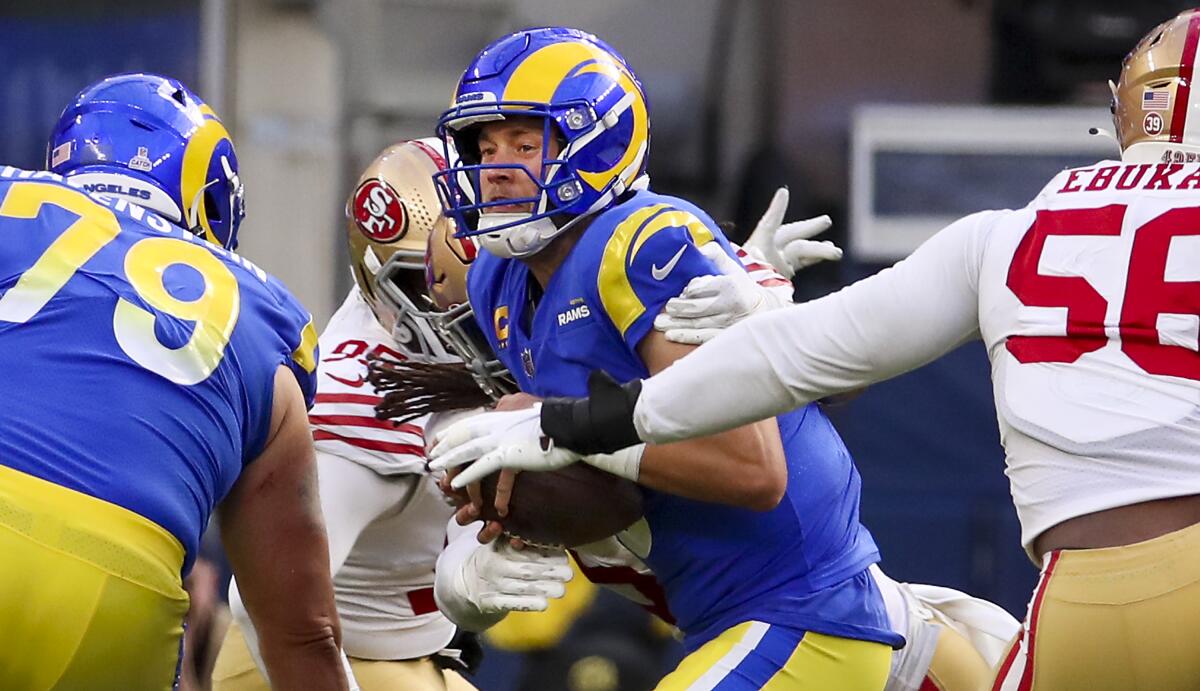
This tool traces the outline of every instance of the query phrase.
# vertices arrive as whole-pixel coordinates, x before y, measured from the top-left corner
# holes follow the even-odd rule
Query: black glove
[[[557,446],[582,454],[611,453],[641,443],[633,423],[633,413],[643,382],[637,379],[622,385],[605,372],[594,369],[589,376],[588,385],[589,395],[584,398],[548,398],[543,401],[540,418],[542,431],[554,441]]]

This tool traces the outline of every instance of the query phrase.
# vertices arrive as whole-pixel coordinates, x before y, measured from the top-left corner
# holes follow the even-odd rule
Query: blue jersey
[[[695,647],[732,625],[751,619],[829,634],[899,645],[903,640],[889,629],[883,603],[865,569],[879,558],[871,534],[857,521],[861,480],[843,442],[819,408],[812,405],[778,418],[789,469],[786,495],[774,511],[760,512],[692,500],[644,488],[651,547],[645,559],[661,583],[689,647]],[[714,241],[732,255],[728,242],[705,212],[683,200],[645,191],[597,216],[550,280],[534,307],[535,280],[524,264],[482,253],[468,272],[469,297],[482,330],[523,390],[541,396],[584,396],[589,371],[600,368],[622,382],[650,376],[636,349],[667,300],[679,294],[692,278],[719,273],[698,247]]]
[[[246,464],[263,450],[269,428],[275,371],[280,364],[289,365],[311,405],[316,361],[316,335],[309,315],[277,280],[245,261],[136,206],[93,198],[50,174],[0,169],[0,431],[0,464],[126,508],[162,526],[179,540],[185,550],[184,573],[189,569],[213,508],[226,495]]]

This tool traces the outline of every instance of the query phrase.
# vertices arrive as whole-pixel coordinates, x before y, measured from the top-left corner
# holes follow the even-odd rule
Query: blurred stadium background
[[[523,25],[568,24],[596,33],[623,53],[646,85],[652,120],[651,174],[658,190],[688,197],[747,232],[777,186],[787,184],[793,192],[789,220],[829,212],[836,224],[830,237],[848,250],[846,261],[805,271],[796,278],[800,297],[820,296],[903,256],[943,223],[975,210],[1023,205],[1058,168],[1117,153],[1112,139],[1087,136],[1088,127],[1109,127],[1107,78],[1116,78],[1121,57],[1147,28],[1192,4],[1175,0],[921,0],[899,3],[798,0],[109,0],[0,3],[0,110],[0,161],[32,169],[44,164],[45,138],[63,105],[83,85],[107,74],[136,69],[180,77],[210,102],[229,126],[241,156],[249,214],[241,235],[243,253],[287,282],[323,325],[351,284],[342,237],[344,200],[358,172],[387,142],[429,134],[467,60],[490,39]],[[1020,616],[1036,573],[1021,550],[997,436],[985,354],[974,344],[831,410],[864,476],[863,517],[883,549],[885,569],[896,579],[949,585],[992,600]],[[670,639],[647,629],[645,617],[609,596],[582,592],[557,620],[526,620],[504,632],[475,682],[483,689],[644,689],[675,653]],[[530,666],[514,651],[535,651]]]

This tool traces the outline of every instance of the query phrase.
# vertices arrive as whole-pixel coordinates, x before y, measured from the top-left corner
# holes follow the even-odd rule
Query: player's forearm
[[[223,544],[238,582],[240,594],[257,632],[259,648],[273,687],[303,689],[346,689],[347,683],[340,656],[340,633],[329,566],[329,552],[319,501],[313,448],[302,396],[291,375],[282,369],[276,378],[272,417],[273,432],[259,456],[248,464],[219,508]]]
[[[648,446],[642,457],[638,482],[653,489],[693,499],[762,511],[774,509],[786,489],[787,471],[776,421],[769,419],[712,436],[669,444]]]
[[[541,411],[542,428],[559,446],[583,453],[607,453],[645,441],[660,444],[710,435],[774,416],[830,395],[859,388],[923,365],[978,334],[977,289],[978,253],[983,241],[980,222],[986,214],[976,214],[946,228],[898,265],[825,298],[753,316],[664,368],[649,379],[619,385],[593,373],[587,397],[547,399]]]
[[[230,513],[228,518],[244,522],[250,519],[271,527],[270,535],[259,541],[252,535],[232,535],[227,531],[225,540],[230,559],[238,578],[240,593],[257,635],[259,651],[274,688],[317,689],[345,689],[346,685],[340,658],[340,633],[328,564],[328,554],[323,527],[318,513],[315,518],[277,514],[272,517]]]

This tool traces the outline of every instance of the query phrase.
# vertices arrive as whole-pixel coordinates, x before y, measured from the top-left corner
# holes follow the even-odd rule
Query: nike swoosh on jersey
[[[338,382],[353,388],[361,388],[366,382],[365,376],[360,374],[356,379],[352,379],[339,377],[330,373],[326,372],[326,376]]]
[[[685,251],[687,246],[683,244],[671,259],[661,268],[652,264],[651,268],[651,272],[654,279],[660,281],[666,278],[671,272],[682,256]]]

